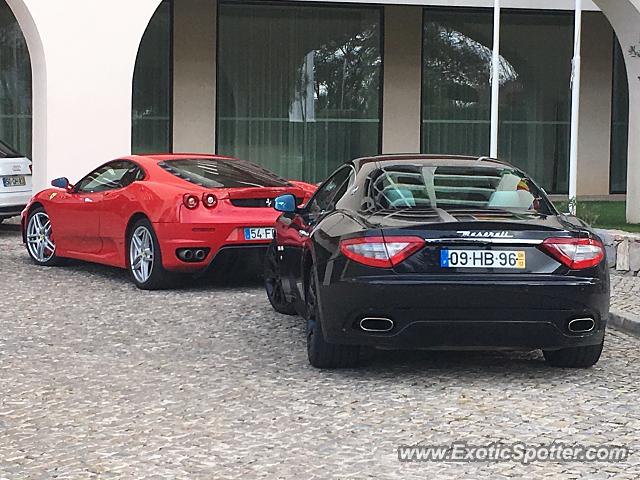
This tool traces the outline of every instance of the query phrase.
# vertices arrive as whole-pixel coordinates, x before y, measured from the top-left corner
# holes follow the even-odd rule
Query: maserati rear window
[[[288,182],[270,171],[244,160],[231,160],[209,159],[185,159],[160,162],[159,166],[177,177],[194,184],[208,188],[231,188],[254,187],[276,187],[291,186]]]
[[[528,178],[516,169],[509,167],[504,168],[459,166],[440,166],[413,164],[399,164],[377,169],[369,178],[368,196],[366,203],[370,209],[378,211],[385,210],[393,211],[411,209],[441,209],[449,211],[472,210],[505,210],[513,212],[550,214],[549,202],[543,192]]]

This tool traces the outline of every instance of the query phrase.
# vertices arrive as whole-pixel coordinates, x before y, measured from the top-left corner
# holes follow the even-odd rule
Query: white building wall
[[[36,188],[44,187],[53,177],[67,176],[74,182],[83,173],[103,162],[131,152],[131,105],[133,70],[141,38],[160,0],[92,0],[7,0],[24,32],[32,57],[34,97],[34,139],[33,154],[36,167],[34,180]],[[640,60],[627,53],[626,58],[630,82],[630,116],[628,198],[628,219],[640,224],[640,136],[635,134],[640,128]],[[640,0],[595,0],[614,26],[626,53],[633,44],[640,48]],[[187,132],[177,132],[176,145],[193,145],[203,150],[214,141],[211,125],[214,117],[212,110],[207,121],[191,125]],[[193,64],[186,63],[201,80],[209,76],[214,83],[215,56],[199,57],[203,50],[190,50],[187,37],[178,48],[197,56]],[[504,0],[504,7],[572,9],[573,0]],[[188,105],[195,105],[194,98],[188,98],[187,91],[191,90],[184,76],[178,75],[176,114],[185,117]],[[433,0],[429,1],[411,0],[400,1],[360,0],[360,3],[385,3],[391,5],[452,5],[450,1]],[[211,84],[205,84],[206,93],[199,116],[204,119],[204,107],[212,108]],[[460,0],[456,6],[491,6],[492,0]],[[210,143],[195,144],[207,134]],[[176,6],[184,2],[195,2],[199,0],[178,0]],[[394,136],[386,134],[387,146]],[[384,115],[389,129],[389,115]],[[415,91],[415,84],[411,89],[413,98]]]
[[[174,152],[215,152],[216,84],[216,52],[217,0],[179,0],[174,3],[174,65],[173,144]]]
[[[161,0],[109,0],[99,1],[73,0],[58,1],[46,0],[7,0],[24,32],[32,59],[34,102],[33,107],[34,127],[33,132],[34,182],[35,188],[44,188],[51,179],[61,176],[68,176],[72,182],[91,169],[110,159],[131,153],[131,105],[133,72],[139,44],[150,19]]]

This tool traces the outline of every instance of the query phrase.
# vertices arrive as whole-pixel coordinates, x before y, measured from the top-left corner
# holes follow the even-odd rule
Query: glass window
[[[222,160],[206,159],[186,159],[160,162],[160,166],[172,174],[189,182],[209,188],[269,187],[279,187],[290,186],[287,181],[268,171],[247,161],[241,160]]]
[[[381,40],[381,12],[379,8],[290,4],[263,1],[257,2],[224,0],[220,3],[218,57],[218,97],[217,140],[218,152],[256,161],[267,168],[285,176],[314,182],[321,180],[347,159],[378,153],[380,130]]]
[[[526,170],[552,193],[566,193],[568,189],[568,165],[570,130],[570,83],[573,40],[572,14],[561,12],[534,13],[529,11],[503,10],[501,36],[501,75],[499,153],[500,158]],[[490,131],[490,70],[493,30],[492,11],[487,9],[470,11],[426,9],[424,23],[423,129],[422,150],[426,153],[442,153],[484,155],[489,153]]]
[[[171,76],[172,50],[172,9],[170,0],[165,0],[156,11],[149,24],[141,42],[136,63],[133,84],[132,133],[132,153],[151,153],[170,152],[172,148],[171,93],[172,80]]]
[[[431,10],[425,10],[423,37],[424,44],[422,112],[422,152],[438,154],[487,155],[490,148],[490,107],[491,101],[490,72],[493,32],[493,17],[489,11]]]
[[[435,166],[431,164],[405,163],[399,164],[390,164],[374,171],[369,178],[368,198],[362,204],[369,206],[369,210],[378,211],[425,209],[430,210],[438,208],[450,211],[469,210],[505,210],[511,212],[550,214],[551,210],[545,196],[532,181],[519,171],[509,167],[502,168],[475,166]]]
[[[5,0],[0,0],[0,140],[19,152],[30,158],[32,149],[32,76],[29,52],[22,31]]]
[[[346,166],[341,168],[329,179],[320,187],[309,203],[308,211],[312,215],[318,215],[326,211],[333,209],[335,204],[345,193],[353,173],[353,168]]]
[[[627,187],[628,132],[629,130],[629,94],[628,79],[624,56],[622,49],[616,38],[615,45],[613,75],[612,129],[611,142],[611,156],[610,193],[626,193]]]
[[[504,17],[501,38],[501,52],[513,68],[502,80],[500,103],[500,157],[529,172],[550,193],[568,193],[568,172],[570,141],[571,92],[570,87],[573,51],[573,15],[569,13],[550,13],[508,12]]]
[[[100,167],[81,180],[76,187],[76,192],[87,193],[96,193],[125,187],[137,180],[142,179],[143,175],[142,170],[136,165],[127,161],[115,161]]]

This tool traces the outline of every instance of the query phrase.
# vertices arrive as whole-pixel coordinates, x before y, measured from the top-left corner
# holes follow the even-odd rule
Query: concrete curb
[[[616,309],[611,309],[608,322],[608,326],[611,326],[620,331],[634,335],[640,336],[640,316],[636,316],[632,314],[620,311]]]

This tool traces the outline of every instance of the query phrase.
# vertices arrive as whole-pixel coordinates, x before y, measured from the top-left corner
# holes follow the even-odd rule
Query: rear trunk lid
[[[446,211],[439,209],[420,210],[413,209],[405,211],[378,212],[365,219],[371,227],[381,228],[385,238],[394,236],[419,237],[425,241],[425,247],[395,267],[397,273],[412,274],[524,274],[552,274],[562,267],[560,263],[539,248],[545,239],[552,237],[568,237],[580,235],[574,226],[564,221],[560,217],[504,211],[472,210],[454,210]]]
[[[17,192],[30,191],[32,187],[30,164],[29,160],[23,157],[16,158],[10,157],[5,158],[0,158],[0,192]]]

